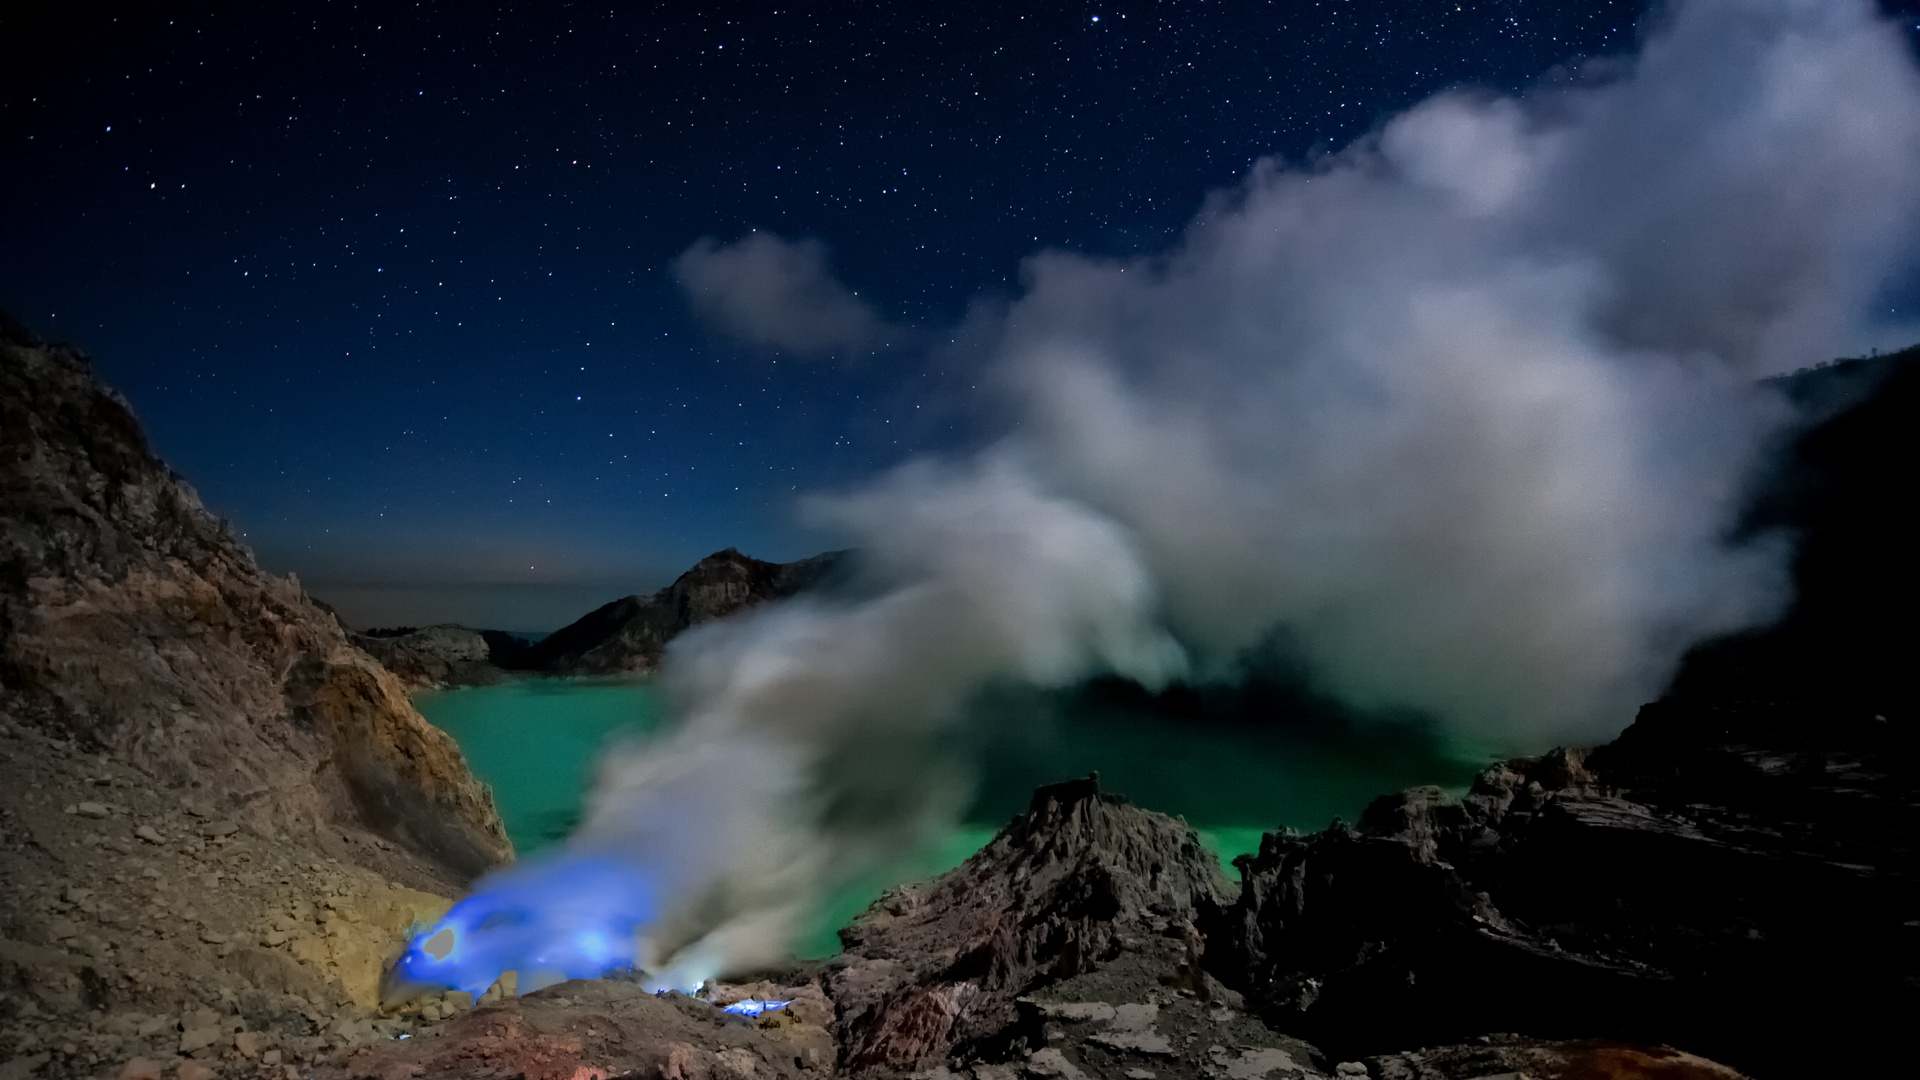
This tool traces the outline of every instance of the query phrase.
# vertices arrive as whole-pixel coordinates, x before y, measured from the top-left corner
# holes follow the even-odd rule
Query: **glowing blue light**
[[[746,1017],[758,1017],[767,1012],[777,1011],[787,1007],[791,1001],[781,1001],[746,999],[724,1007],[722,1011]]]
[[[404,996],[409,988],[440,987],[480,995],[508,970],[521,971],[524,984],[537,972],[539,982],[555,982],[573,978],[594,978],[636,964],[637,931],[653,919],[656,903],[649,883],[632,866],[606,858],[568,854],[517,866],[483,878],[474,894],[454,906],[438,923],[413,938],[389,975],[389,986]]]

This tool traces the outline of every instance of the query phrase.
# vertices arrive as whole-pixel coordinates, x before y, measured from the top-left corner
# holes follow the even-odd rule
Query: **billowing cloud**
[[[726,246],[709,237],[700,239],[674,260],[671,270],[697,314],[720,331],[747,344],[807,356],[845,355],[873,348],[882,341],[887,327],[871,306],[836,280],[829,267],[826,245],[815,239],[788,241],[770,233],[755,232]]]
[[[1638,56],[1556,80],[1520,98],[1445,93],[1308,169],[1268,161],[1207,205],[1176,248],[1154,259],[1109,260],[1045,252],[1025,265],[1025,293],[1006,313],[995,364],[1013,407],[1009,436],[971,462],[912,463],[864,491],[814,502],[814,512],[871,555],[874,578],[864,600],[780,607],[680,639],[668,656],[675,734],[611,762],[569,858],[613,858],[658,884],[665,915],[641,933],[676,980],[763,962],[779,949],[812,896],[948,819],[967,777],[937,751],[972,693],[999,680],[1058,685],[1108,670],[1148,681],[1221,672],[1276,630],[1295,642],[1324,689],[1364,709],[1413,710],[1433,718],[1465,746],[1503,752],[1606,737],[1626,724],[1693,640],[1769,617],[1782,599],[1784,544],[1726,542],[1755,453],[1784,412],[1754,380],[1867,341],[1876,289],[1911,256],[1920,199],[1920,82],[1901,36],[1863,0],[1693,0],[1668,8]]]

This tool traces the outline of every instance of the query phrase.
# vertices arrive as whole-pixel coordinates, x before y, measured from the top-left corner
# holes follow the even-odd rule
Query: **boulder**
[[[898,890],[884,897],[842,933],[845,951],[829,968],[828,988],[837,1008],[844,1064],[853,1071],[914,1069],[939,1064],[956,1055],[993,1058],[1010,1054],[1021,1037],[1018,999],[1040,986],[1085,974],[1158,937],[1191,933],[1195,924],[1211,922],[1232,896],[1216,860],[1187,825],[1106,795],[1092,778],[1037,789],[1029,809],[965,864],[927,884]]]

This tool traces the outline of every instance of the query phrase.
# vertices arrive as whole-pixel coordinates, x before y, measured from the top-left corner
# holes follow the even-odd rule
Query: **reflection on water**
[[[937,849],[830,898],[815,934],[802,946],[804,955],[823,956],[838,950],[835,931],[889,885],[947,870],[981,847],[1006,820],[1023,809],[1034,786],[1098,771],[1103,786],[1151,809],[1186,817],[1223,861],[1257,849],[1260,835],[1279,826],[1320,829],[1336,816],[1353,820],[1375,795],[1417,784],[1465,785],[1475,766],[1452,757],[1415,723],[1359,723],[1301,699],[1271,700],[1255,692],[1147,696],[1124,687],[1095,687],[1066,694],[1011,696],[982,701],[969,742],[957,751],[973,758],[980,777],[979,794],[967,819]],[[491,785],[509,835],[522,855],[555,842],[572,831],[597,753],[612,739],[649,736],[660,723],[656,696],[646,681],[528,678],[487,686],[418,693],[414,701],[426,718],[455,737],[477,777]]]

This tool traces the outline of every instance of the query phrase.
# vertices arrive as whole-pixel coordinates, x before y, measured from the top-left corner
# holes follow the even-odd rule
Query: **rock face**
[[[216,799],[219,813],[269,834],[291,833],[345,859],[357,859],[370,845],[341,842],[341,831],[376,834],[418,857],[422,874],[446,884],[463,880],[511,856],[489,792],[471,777],[453,741],[415,713],[400,682],[350,641],[338,620],[292,581],[264,573],[224,524],[205,511],[187,485],[151,455],[127,403],[95,380],[82,357],[64,348],[35,345],[10,324],[0,334],[0,637],[0,709],[22,722],[133,766],[165,788]]]
[[[411,688],[437,688],[452,685],[482,685],[497,681],[503,672],[492,661],[494,648],[482,632],[453,624],[441,624],[411,630],[401,634],[353,634],[352,642],[373,657]]]
[[[833,964],[828,986],[837,1008],[845,1062],[851,1070],[900,1070],[940,1064],[953,1055],[1003,1054],[1020,1018],[1016,1000],[1037,987],[1089,972],[1131,947],[1171,933],[1181,938],[1228,903],[1231,893],[1214,858],[1185,824],[1126,804],[1086,780],[1040,788],[1028,811],[958,869],[926,885],[892,893],[842,933],[846,954]]]
[[[1843,734],[1824,750],[1761,747],[1757,729],[1708,731],[1685,752],[1643,757],[1647,744],[1679,739],[1670,704],[1649,708],[1625,738],[1586,759],[1565,751],[1490,768],[1458,802],[1435,789],[1417,789],[1373,803],[1357,826],[1309,836],[1268,835],[1258,854],[1238,859],[1244,879],[1233,948],[1218,951],[1217,975],[1243,989],[1273,1024],[1348,1058],[1501,1030],[1561,1038],[1591,1035],[1687,1047],[1763,1076],[1890,1061],[1903,1017],[1920,1004],[1910,916],[1920,903],[1914,875],[1914,791],[1871,774],[1889,752],[1912,757],[1911,739],[1879,726],[1882,755]],[[1848,815],[1873,825],[1849,831]]]
[[[541,640],[506,663],[515,668],[565,676],[652,671],[658,664],[666,643],[684,630],[770,600],[782,599],[826,582],[845,568],[848,552],[831,552],[783,565],[750,558],[730,548],[704,558],[667,587],[649,597],[634,595],[609,603]]]

